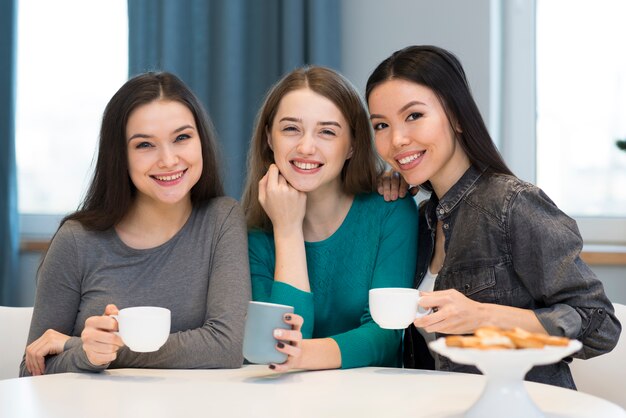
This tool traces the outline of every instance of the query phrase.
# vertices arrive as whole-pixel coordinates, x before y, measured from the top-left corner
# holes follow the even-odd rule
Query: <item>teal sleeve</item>
[[[390,287],[412,287],[415,273],[417,253],[418,219],[417,207],[413,198],[407,198],[386,204],[379,245],[371,288]],[[341,352],[342,362],[342,368],[361,367],[375,365],[398,366],[400,362],[402,330],[390,330],[382,329],[375,323],[371,317],[368,306],[361,318],[361,327],[331,337],[337,342]]]
[[[304,338],[311,338],[313,334],[314,318],[314,302],[312,293],[303,291],[283,282],[274,281],[275,259],[274,247],[271,235],[258,231],[250,231],[248,235],[250,269],[252,284],[252,300],[294,306],[294,313],[303,317],[304,321],[301,331]]]

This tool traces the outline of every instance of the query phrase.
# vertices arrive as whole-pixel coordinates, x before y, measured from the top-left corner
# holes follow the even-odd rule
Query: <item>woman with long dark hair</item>
[[[34,312],[25,357],[21,367],[21,375],[79,371],[94,371],[121,367],[194,368],[240,367],[242,363],[242,337],[246,305],[250,297],[249,267],[247,261],[246,228],[242,210],[234,200],[224,197],[212,124],[199,101],[181,80],[169,73],[146,73],[128,80],[110,100],[103,115],[98,156],[93,178],[81,207],[62,221],[39,268]],[[163,346],[154,353],[136,353],[127,348],[117,334],[117,321],[112,317],[120,308],[139,305],[161,306],[171,310],[171,334]]]
[[[420,206],[419,245],[415,286],[424,292],[419,305],[434,309],[434,313],[415,320],[405,333],[405,366],[477,373],[477,368],[453,363],[449,359],[429,351],[425,343],[438,335],[472,333],[480,326],[519,327],[530,331],[579,339],[584,348],[574,356],[588,358],[610,351],[618,341],[621,326],[599,280],[580,258],[582,240],[575,222],[567,216],[538,188],[515,177],[505,164],[490,136],[472,96],[464,71],[459,61],[452,53],[434,46],[411,46],[396,52],[379,64],[367,80],[366,93],[378,153],[411,185],[418,185],[432,193]],[[571,388],[575,386],[566,359],[556,364],[534,367],[526,379]]]

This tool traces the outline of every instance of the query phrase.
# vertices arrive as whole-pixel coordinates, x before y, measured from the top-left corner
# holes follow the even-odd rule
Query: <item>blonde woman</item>
[[[252,281],[253,299],[295,306],[295,314],[284,319],[293,329],[276,333],[277,342],[276,349],[289,355],[285,364],[270,364],[272,370],[345,368],[365,366],[396,366],[400,364],[401,331],[381,329],[371,318],[368,308],[368,290],[375,287],[410,287],[413,281],[417,244],[417,215],[415,203],[411,198],[387,204],[376,192],[376,179],[381,173],[381,163],[375,153],[367,111],[357,92],[347,80],[335,71],[321,67],[305,67],[287,74],[270,90],[259,112],[249,155],[248,176],[243,201],[249,229],[249,253]]]

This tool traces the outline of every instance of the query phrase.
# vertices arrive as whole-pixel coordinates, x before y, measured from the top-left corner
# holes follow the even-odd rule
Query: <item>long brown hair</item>
[[[395,52],[377,66],[368,79],[366,86],[367,101],[374,88],[386,81],[393,79],[400,79],[412,82],[426,87],[433,91],[442,104],[448,118],[451,123],[455,121],[461,129],[462,133],[456,135],[462,148],[467,155],[472,165],[489,172],[513,175],[493,142],[473,97],[464,71],[460,62],[455,55],[437,46],[425,45],[421,46],[410,46]],[[426,189],[431,190],[430,181],[424,184]]]
[[[375,191],[377,177],[382,172],[383,164],[374,150],[372,129],[364,103],[356,90],[348,80],[336,71],[320,66],[307,66],[295,70],[287,74],[270,89],[257,116],[247,160],[247,177],[242,198],[242,205],[246,214],[248,227],[271,231],[273,225],[258,201],[258,183],[274,161],[273,151],[269,147],[267,132],[271,130],[280,102],[285,95],[292,91],[307,88],[333,102],[343,114],[350,128],[353,154],[345,163],[341,173],[342,188],[347,194],[355,194]]]
[[[128,174],[128,161],[126,137],[126,128],[129,116],[137,107],[159,100],[179,102],[187,107],[193,114],[201,143],[203,168],[200,178],[191,190],[192,205],[197,206],[213,198],[224,194],[218,163],[215,133],[213,126],[201,103],[187,86],[175,75],[165,72],[149,72],[131,78],[117,91],[106,106],[102,119],[97,160],[92,180],[85,196],[78,210],[63,219],[61,225],[68,220],[78,220],[86,229],[103,231],[112,227],[122,219],[132,204],[137,191]]]

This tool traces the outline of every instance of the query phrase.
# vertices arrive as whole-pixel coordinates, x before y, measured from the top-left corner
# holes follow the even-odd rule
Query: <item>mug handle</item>
[[[113,331],[113,333],[119,336],[120,335],[119,332],[119,324],[118,315],[107,315],[110,317],[114,319],[118,324],[118,331]]]
[[[434,309],[430,308],[428,310],[424,312],[420,312],[418,308],[418,311],[416,312],[415,319],[420,318],[430,314],[433,310]]]

